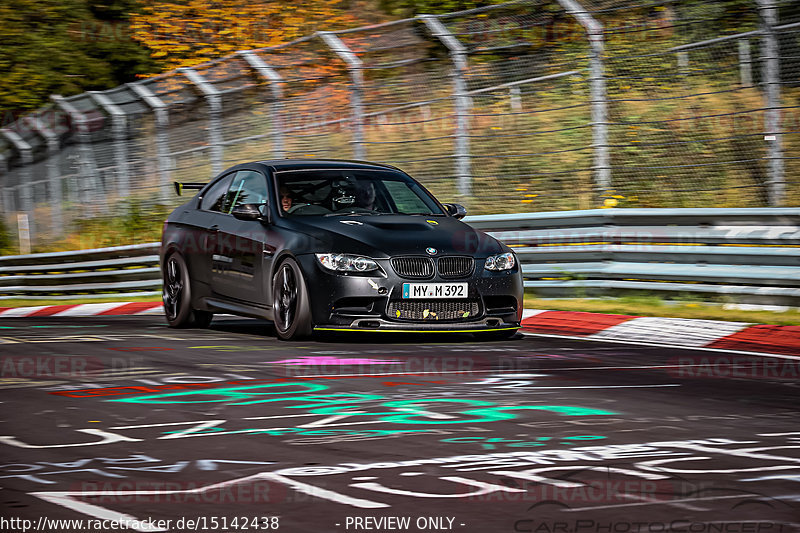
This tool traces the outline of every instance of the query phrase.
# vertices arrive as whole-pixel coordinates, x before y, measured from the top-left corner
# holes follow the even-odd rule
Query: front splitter
[[[371,319],[369,320],[357,320],[348,325],[324,325],[314,327],[314,331],[368,332],[385,333],[471,333],[496,332],[517,330],[522,327],[517,324],[508,324],[490,325],[485,322],[474,322],[470,324],[422,324],[418,323],[408,324],[400,324],[381,320]]]

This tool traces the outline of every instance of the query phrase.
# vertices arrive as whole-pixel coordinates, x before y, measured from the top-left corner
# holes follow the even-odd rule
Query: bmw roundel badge
[[[429,248],[426,248],[426,252],[430,255],[435,255],[438,253],[437,249],[431,247],[427,247]]]

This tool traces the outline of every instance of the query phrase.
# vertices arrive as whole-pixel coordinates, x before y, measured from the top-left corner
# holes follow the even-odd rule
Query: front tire
[[[279,266],[273,278],[273,319],[277,335],[281,340],[296,340],[309,337],[313,330],[308,293],[302,272],[294,259],[288,257]]]
[[[163,269],[163,280],[162,297],[166,319],[169,327],[178,328],[198,327],[203,328],[208,327],[213,317],[211,312],[195,310],[191,308],[191,285],[185,260],[176,252],[167,257]]]

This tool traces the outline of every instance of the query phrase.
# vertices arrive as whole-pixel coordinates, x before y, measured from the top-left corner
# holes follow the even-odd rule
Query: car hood
[[[505,251],[506,247],[491,237],[452,217],[405,215],[365,215],[361,216],[321,216],[295,217],[292,221],[295,228],[318,239],[323,251],[364,254],[376,257],[385,257],[401,255],[428,255],[427,248],[436,248],[436,255],[457,254],[484,256]]]

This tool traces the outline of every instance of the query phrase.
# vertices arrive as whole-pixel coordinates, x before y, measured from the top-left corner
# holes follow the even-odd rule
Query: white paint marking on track
[[[50,493],[46,492],[35,492],[30,494],[46,501],[101,520],[110,520],[120,524],[143,524],[131,515],[130,515],[81,501],[75,498],[74,493],[65,492],[61,493],[55,492]],[[142,532],[165,531],[169,531],[168,529],[143,527],[131,528]]]
[[[620,494],[619,497],[646,502],[659,503],[664,501],[642,496],[630,494]],[[672,503],[672,506],[688,510],[702,512],[709,511],[709,509],[695,506],[691,505],[687,503]]]
[[[733,334],[753,324],[749,323],[676,318],[648,317],[639,317],[618,324],[591,335],[592,338],[632,340],[646,338],[653,339],[668,344],[679,343],[684,346],[691,347],[702,347],[722,338]]]
[[[339,493],[308,484],[274,473],[267,473],[260,476],[264,478],[269,479],[287,485],[297,491],[314,497],[323,498],[336,502],[361,508],[381,508],[390,507],[388,504],[350,497]]]
[[[253,475],[192,489],[181,490],[129,491],[75,491],[53,492],[34,492],[29,494],[50,502],[102,520],[114,520],[120,522],[121,526],[144,532],[159,531],[170,531],[166,529],[147,527],[144,519],[138,519],[132,516],[78,500],[76,497],[103,496],[146,496],[150,495],[161,496],[176,494],[189,494],[204,493],[210,490],[220,489],[228,486],[265,478],[271,476],[271,474],[258,473]],[[144,527],[131,527],[136,524]]]
[[[590,510],[594,510],[618,508],[655,505],[673,505],[677,503],[684,503],[704,501],[709,501],[740,498],[741,499],[747,495],[739,494],[738,495],[720,496],[715,497],[693,498],[670,500],[662,500],[643,502],[620,504],[616,504],[601,506],[580,507],[567,509],[563,509],[564,512],[577,512]],[[770,497],[773,499],[793,498],[797,495],[785,495],[781,496]]]
[[[689,347],[677,344],[660,343],[626,340],[599,338],[595,336],[575,336],[552,334],[533,333],[520,330],[523,335],[550,338],[557,338],[623,344],[639,346],[649,346],[663,348],[668,348],[691,351],[703,351],[728,354],[748,355],[800,361],[800,356],[766,353],[768,352],[756,352],[703,347]]]

